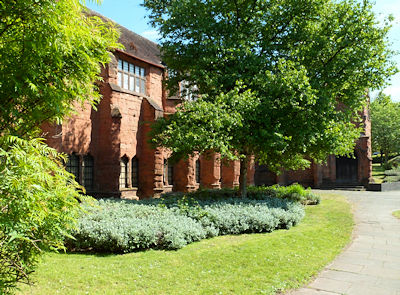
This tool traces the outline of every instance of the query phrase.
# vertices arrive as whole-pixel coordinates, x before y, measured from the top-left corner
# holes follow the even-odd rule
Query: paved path
[[[341,191],[340,194],[345,195],[353,204],[356,225],[353,234],[353,240],[349,247],[318,275],[314,282],[305,287],[290,293],[294,295],[328,295],[337,294],[360,295],[400,295],[400,220],[395,218],[391,215],[392,211],[400,209],[400,192],[363,192]]]

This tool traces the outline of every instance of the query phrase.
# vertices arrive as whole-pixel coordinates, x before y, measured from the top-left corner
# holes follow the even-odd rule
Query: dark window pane
[[[128,64],[129,66],[128,62],[124,61],[123,62],[123,70],[127,72],[128,72],[129,68],[129,67]]]
[[[87,190],[92,190],[93,188],[94,180],[93,182],[94,176],[94,161],[92,156],[88,155],[86,155],[83,159],[83,185],[86,189]]]
[[[172,166],[169,162],[168,167],[168,183],[169,185],[173,185],[173,169],[174,171],[173,167],[174,169],[173,164]]]
[[[200,183],[200,160],[197,160],[196,163],[195,171],[196,181],[198,183]]]
[[[66,166],[66,170],[75,176],[75,180],[80,183],[80,165],[79,156],[75,155],[77,154],[73,154],[68,156],[68,160]]]
[[[135,156],[132,160],[132,167],[131,165],[132,172],[131,170],[132,176],[132,187],[138,187],[139,185],[139,168],[138,161],[136,157]]]
[[[164,166],[163,177],[163,181],[164,185],[167,185],[168,183],[168,164],[166,159],[164,159]]]

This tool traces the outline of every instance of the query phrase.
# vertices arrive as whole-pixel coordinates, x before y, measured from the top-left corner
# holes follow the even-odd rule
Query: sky
[[[145,8],[141,7],[142,0],[103,0],[101,5],[97,5],[92,1],[87,3],[88,7],[98,12],[130,30],[135,32],[157,43],[158,35],[157,31],[148,24],[147,12]],[[399,53],[394,59],[400,69],[400,0],[376,0],[376,4],[374,6],[374,10],[379,20],[383,20],[387,16],[391,14],[394,16],[395,20],[392,28],[389,34],[389,39],[392,44],[391,48]],[[400,101],[400,73],[398,73],[389,80],[390,85],[383,90],[386,94],[391,95],[394,101]],[[371,94],[372,98],[379,92],[374,90]]]

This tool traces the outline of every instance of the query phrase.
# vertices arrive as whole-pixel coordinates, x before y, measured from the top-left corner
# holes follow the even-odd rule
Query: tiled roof
[[[113,22],[120,31],[121,35],[119,41],[125,48],[123,51],[130,55],[151,63],[158,66],[163,67],[161,61],[159,48],[157,44],[131,31],[112,20],[92,10],[88,9],[88,15],[100,17],[104,21],[109,22]]]

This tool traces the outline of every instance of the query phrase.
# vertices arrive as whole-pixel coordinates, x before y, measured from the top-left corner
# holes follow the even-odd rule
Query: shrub
[[[115,252],[119,253],[151,248],[166,249],[178,249],[189,243],[205,238],[206,234],[202,227],[199,223],[188,217],[181,214],[177,214],[177,210],[168,210],[166,207],[137,204],[128,201],[106,200],[100,200],[97,207],[86,206],[87,213],[81,216],[77,230],[73,233],[75,240],[66,241],[70,248],[75,247],[79,249],[89,249],[104,252]]]
[[[0,143],[0,222],[1,226],[0,233],[0,294],[8,294],[13,292],[17,282],[29,283],[29,274],[34,271],[38,258],[42,251],[63,248],[64,237],[75,224],[80,208],[77,198],[81,198],[77,190],[78,186],[71,174],[67,173],[63,167],[60,155],[53,149],[49,148],[38,139],[29,141],[11,137],[2,137]]]
[[[394,169],[390,169],[392,170],[385,170],[384,174],[386,175],[384,176],[399,176],[400,174],[400,170]]]
[[[384,173],[385,175],[384,182],[396,182],[400,181],[400,169],[398,168],[394,168],[396,169],[387,170],[386,169]]]
[[[388,167],[392,168],[396,168],[400,166],[400,156],[395,156],[397,157],[394,157],[388,161]]]
[[[311,189],[304,189],[301,185],[297,184],[291,184],[293,185],[285,186],[275,185],[271,186],[249,187],[249,197],[258,198],[262,198],[265,194],[269,196],[278,198],[287,199],[293,201],[299,202],[305,205],[315,205],[320,203],[320,197],[317,195],[311,192]]]
[[[289,186],[281,186],[277,185],[269,186],[252,186],[248,187],[247,198],[252,199],[263,199],[266,197],[274,197],[302,203],[304,205],[316,205],[320,203],[320,197],[317,195],[311,192],[311,189],[304,189],[300,184],[293,184]],[[198,200],[206,200],[211,199],[215,200],[227,198],[238,197],[238,190],[236,189],[222,188],[224,189],[200,189],[194,192],[188,193],[177,193],[175,192],[163,194],[164,198],[186,196]]]
[[[178,249],[192,242],[206,238],[220,235],[262,232],[270,232],[275,229],[288,228],[297,224],[304,216],[304,209],[301,204],[287,200],[267,197],[259,200],[244,198],[195,199],[184,196],[169,196],[167,198],[138,201],[100,200],[97,207],[85,206],[87,213],[81,216],[78,228],[73,234],[75,238],[67,241],[68,247],[72,249],[124,253],[148,248],[163,249]]]

